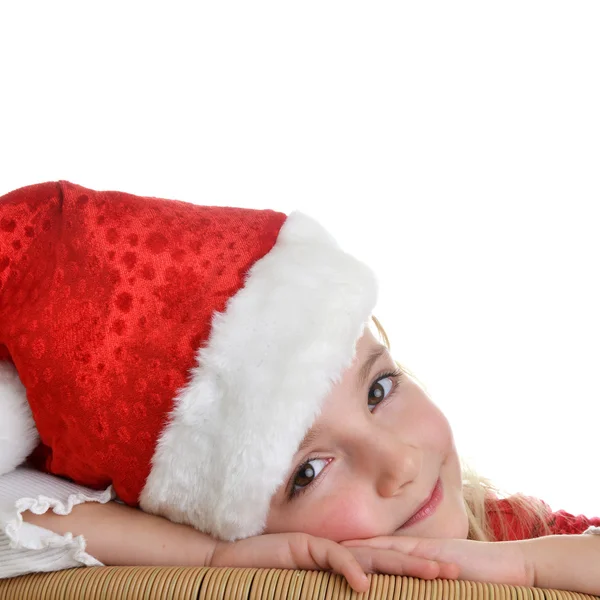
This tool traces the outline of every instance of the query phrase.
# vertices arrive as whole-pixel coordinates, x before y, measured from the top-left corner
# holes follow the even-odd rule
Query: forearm
[[[74,535],[83,535],[86,541],[86,551],[98,560],[107,565],[190,565],[201,566],[208,565],[216,544],[214,539],[187,526],[173,523],[163,518],[151,515],[130,507],[113,502],[107,504],[87,503],[75,506],[69,515],[61,516],[49,511],[43,514],[37,515],[28,511],[23,514],[23,520],[60,534],[71,532]]]
[[[522,545],[527,560],[534,574],[534,583],[536,587],[560,589],[596,595],[600,595],[600,535],[555,535],[516,542]]]

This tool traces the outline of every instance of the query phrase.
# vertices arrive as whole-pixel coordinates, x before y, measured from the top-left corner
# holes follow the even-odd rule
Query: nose
[[[372,436],[368,442],[370,448],[365,448],[366,454],[369,458],[369,468],[370,476],[374,478],[374,482],[377,493],[382,497],[388,498],[400,494],[404,487],[416,479],[421,469],[422,463],[422,453],[418,448],[402,438],[396,431],[379,431],[377,436]]]

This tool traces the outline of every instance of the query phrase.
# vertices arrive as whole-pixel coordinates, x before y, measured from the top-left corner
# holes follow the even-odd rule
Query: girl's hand
[[[394,551],[415,557],[420,557],[444,563],[450,563],[457,566],[459,570],[458,579],[526,586],[534,586],[534,572],[526,557],[522,547],[518,542],[486,542],[458,539],[443,539],[390,536],[359,540],[346,541],[341,544],[348,548],[367,548]]]
[[[345,547],[333,541],[301,533],[260,535],[235,542],[218,542],[209,565],[214,566],[328,570],[344,575],[353,589],[358,592],[365,592],[370,588],[365,572],[380,572],[397,575],[404,575],[428,579],[440,578],[455,579],[458,573],[456,566],[433,559],[409,554],[400,549],[364,545],[353,547]]]

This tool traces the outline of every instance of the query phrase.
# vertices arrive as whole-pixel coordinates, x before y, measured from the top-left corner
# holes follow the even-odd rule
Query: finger
[[[437,578],[443,579],[447,579],[451,580],[458,579],[461,570],[459,565],[455,563],[451,563],[439,562],[440,568],[440,574]]]
[[[398,536],[379,536],[374,538],[349,540],[340,542],[342,546],[351,547],[356,547],[361,546],[384,549],[392,549],[408,553],[412,552],[422,538],[418,538]]]
[[[451,579],[458,577],[456,565],[449,564],[427,559],[421,557],[408,555],[394,550],[360,547],[350,547],[349,549],[354,555],[365,571],[386,573],[396,575],[403,575],[428,579],[442,578]]]
[[[331,570],[344,576],[352,589],[359,593],[368,591],[370,586],[369,581],[362,566],[349,549],[344,548],[335,542],[329,541],[323,544],[324,540],[316,538],[310,538],[308,541],[308,551],[312,560],[320,569]]]
[[[351,588],[357,592],[368,592],[370,585],[368,577],[360,564],[350,551],[339,546],[337,548],[333,548],[327,552],[327,559],[332,570],[343,575],[347,580]]]
[[[389,550],[393,550],[434,561],[444,560],[446,558],[443,553],[444,545],[442,540],[427,538],[419,538],[395,536],[381,536],[379,537],[361,540],[350,540],[341,544],[347,547],[359,547],[361,546]]]

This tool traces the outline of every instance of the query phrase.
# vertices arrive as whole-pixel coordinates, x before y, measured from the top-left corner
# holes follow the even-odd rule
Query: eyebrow
[[[379,360],[381,356],[388,352],[388,350],[386,346],[378,344],[371,352],[367,359],[364,362],[358,374],[356,382],[356,389],[359,391],[366,385],[368,377],[375,363]]]
[[[309,430],[302,441],[297,451],[298,452],[302,452],[318,438],[322,431],[322,427],[316,426]]]
[[[356,379],[356,388],[358,392],[366,385],[368,377],[374,365],[379,360],[381,356],[388,352],[388,348],[384,345],[378,344],[371,352],[361,367]],[[298,448],[297,452],[302,452],[320,436],[323,428],[319,426],[315,426],[308,431]]]

